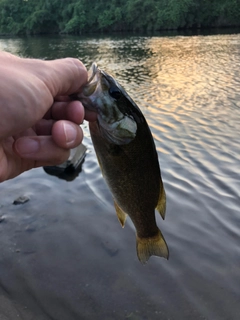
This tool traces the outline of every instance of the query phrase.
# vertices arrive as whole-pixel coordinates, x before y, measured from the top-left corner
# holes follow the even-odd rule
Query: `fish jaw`
[[[89,72],[89,79],[87,84],[78,96],[78,98],[83,104],[86,109],[97,112],[97,117],[101,132],[101,133],[109,142],[120,145],[127,144],[131,142],[136,137],[137,129],[137,125],[134,119],[131,115],[125,114],[119,109],[118,102],[109,93],[112,88],[117,88],[120,92],[122,89],[112,77],[99,69],[94,62]]]

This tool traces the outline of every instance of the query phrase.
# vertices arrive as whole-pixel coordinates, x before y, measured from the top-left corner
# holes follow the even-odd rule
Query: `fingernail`
[[[67,144],[71,144],[72,143],[76,140],[77,134],[75,127],[76,126],[74,126],[69,123],[64,123],[63,126],[64,128],[65,136]]]
[[[16,145],[15,146],[18,152],[19,153],[23,155],[35,153],[39,151],[40,146],[38,141],[34,139],[28,138],[18,138],[20,139],[16,141]]]

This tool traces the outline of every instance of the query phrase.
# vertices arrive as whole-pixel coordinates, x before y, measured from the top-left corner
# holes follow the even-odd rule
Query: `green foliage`
[[[0,33],[13,34],[56,33],[74,33],[97,32],[101,31],[105,32],[118,31],[150,31],[154,30],[204,27],[240,25],[240,0],[124,0],[27,0],[0,0]]]
[[[78,33],[82,31],[83,30],[86,23],[86,19],[85,4],[83,1],[76,1],[75,3],[71,3],[67,6],[65,8],[65,12],[68,13],[65,25],[62,31],[66,33]]]

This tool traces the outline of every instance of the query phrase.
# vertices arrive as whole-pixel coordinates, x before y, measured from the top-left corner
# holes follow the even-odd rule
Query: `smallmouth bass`
[[[141,111],[119,83],[111,76],[102,70],[100,70],[94,62],[89,72],[89,79],[87,85],[84,87],[83,92],[74,96],[82,102],[85,108],[97,112],[97,121],[89,123],[90,133],[94,147],[103,176],[109,187],[114,199],[114,203],[117,215],[123,228],[128,214],[131,219],[136,229],[136,246],[138,259],[145,264],[152,255],[163,257],[168,259],[169,255],[168,247],[164,238],[156,223],[155,214],[155,207],[164,219],[166,208],[166,197],[162,180],[161,175],[157,152],[151,132],[147,123]]]

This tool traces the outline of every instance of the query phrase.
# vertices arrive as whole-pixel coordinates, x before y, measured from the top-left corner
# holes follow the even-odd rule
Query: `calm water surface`
[[[70,56],[79,57],[88,67],[94,60],[104,69],[117,77],[144,113],[154,136],[167,195],[167,214],[164,222],[157,215],[158,223],[170,248],[170,261],[154,257],[143,267],[136,258],[134,228],[129,218],[123,230],[115,215],[111,194],[101,176],[86,124],[82,124],[88,151],[81,174],[71,183],[47,175],[41,168],[28,172],[13,180],[0,185],[0,210],[5,219],[0,225],[0,319],[70,320],[81,319],[171,319],[239,320],[240,308],[240,97],[240,33],[229,35],[157,37],[124,36],[120,37],[45,37],[0,39],[0,49],[26,56],[48,59]],[[22,195],[30,196],[30,202],[19,206],[12,205],[13,200]]]

